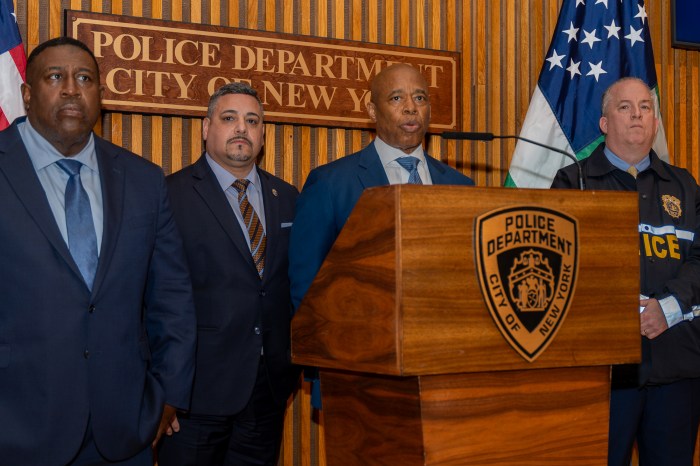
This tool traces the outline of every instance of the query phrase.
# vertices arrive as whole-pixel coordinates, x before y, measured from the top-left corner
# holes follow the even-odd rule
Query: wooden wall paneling
[[[294,26],[299,13],[294,8],[294,4],[293,0],[278,0],[278,4],[273,6],[273,11],[276,11],[281,14],[282,18],[281,25],[283,27],[276,29],[282,31],[280,32],[291,33],[296,32]],[[268,8],[271,6],[268,2]],[[265,13],[269,15],[269,12]],[[274,0],[272,2],[274,5]]]
[[[412,46],[424,48],[428,42],[426,36],[426,24],[423,18],[426,17],[425,12],[427,7],[425,0],[414,0],[413,5],[413,13],[411,16],[412,19],[411,23],[416,25],[410,29],[415,35],[415,40],[413,40],[411,44]]]
[[[61,13],[62,9],[62,4],[61,0],[48,0],[47,2],[49,10],[49,14],[47,19],[49,27],[48,30],[48,38],[60,36],[62,32],[62,17]]]
[[[472,11],[476,18],[476,22],[472,47],[476,47],[474,55],[476,67],[475,80],[475,91],[476,111],[473,116],[475,120],[474,124],[478,131],[482,132],[489,130],[486,117],[487,113],[487,104],[488,62],[486,54],[487,46],[487,2],[477,2]],[[481,186],[485,185],[484,167],[486,162],[486,143],[477,143],[473,145],[472,162],[475,166],[475,172],[473,172],[472,177],[477,185]]]
[[[530,56],[529,45],[530,0],[518,0],[520,6],[518,15],[519,19],[516,39],[518,47],[516,53],[518,57],[516,71],[516,80],[518,88],[517,119],[518,117],[517,125],[518,131],[522,126],[534,88],[530,75],[530,66],[529,61],[523,58]]]
[[[331,25],[332,37],[341,39],[345,39],[345,16],[344,5],[336,1],[331,1]]]
[[[283,125],[283,151],[276,167],[276,169],[273,173],[281,178],[290,179],[293,172],[293,167],[295,160],[295,154],[299,152],[296,145],[300,145],[299,136],[299,128],[291,125]]]
[[[327,37],[329,32],[328,27],[328,23],[329,19],[328,10],[329,6],[328,4],[329,0],[311,0],[315,1],[316,7],[315,9],[316,13],[315,20],[316,33],[315,35],[319,37]],[[312,19],[313,22],[313,16]]]
[[[202,154],[204,147],[202,139],[202,125],[201,120],[197,119],[190,119],[190,152],[189,150],[191,161],[190,159],[190,163],[196,162]]]
[[[455,27],[446,27],[446,46],[461,51],[461,102],[462,130],[469,131],[476,131],[473,117],[474,113],[473,97],[474,81],[474,63],[473,56],[474,46],[472,42],[474,19],[472,14],[473,6],[472,0],[464,0],[458,13],[456,2],[452,0],[448,0],[446,8],[448,17],[459,18],[459,30]],[[471,143],[452,141],[446,143],[447,153],[446,162],[452,166],[462,171],[473,178],[473,167],[470,161],[475,144]]]
[[[300,9],[297,13],[300,26],[298,33],[305,35],[311,35],[311,22],[312,17],[311,4],[311,0],[300,0]]]
[[[131,146],[130,150],[135,153],[143,156],[143,137],[142,128],[143,116],[138,114],[133,114],[130,119],[131,123]]]
[[[301,152],[297,160],[298,162],[295,167],[293,181],[296,186],[300,186],[301,180],[305,180],[311,170],[311,161],[314,156],[314,149],[321,146],[319,139],[319,131],[316,129],[312,129],[307,127],[302,129],[302,145]]]
[[[316,166],[323,165],[329,161],[329,149],[332,145],[332,136],[329,132],[330,130],[326,128],[318,128],[317,131],[318,136],[317,140],[317,144],[315,148],[312,148],[313,153],[315,153],[316,162]],[[307,171],[306,174],[302,174],[299,187],[301,187],[302,180],[305,180],[308,173]],[[311,169],[311,161],[310,161],[308,169]]]
[[[507,6],[511,3],[506,0],[501,5],[505,5],[504,32],[504,43],[502,47],[502,53],[505,58],[503,61],[503,67],[501,75],[503,84],[502,89],[503,94],[502,97],[503,106],[502,125],[501,132],[504,134],[517,134],[519,128],[517,125],[517,103],[516,96],[517,84],[513,77],[512,73],[516,68],[516,20],[515,9],[513,5]],[[500,158],[501,164],[501,173],[498,174],[499,179],[494,180],[494,186],[500,186],[503,178],[507,173],[511,155],[515,147],[515,140],[504,140],[503,149]]]
[[[223,1],[219,0],[210,0],[209,3],[210,20],[209,23],[215,25],[221,25],[221,11],[222,5],[226,5],[226,0]]]
[[[154,116],[156,115],[150,117],[150,155],[149,160],[163,167],[165,161],[167,161],[167,153],[164,161],[164,127],[163,123],[165,119],[161,116]]]
[[[488,55],[489,65],[487,87],[489,105],[487,105],[485,118],[487,122],[487,130],[499,134],[504,133],[501,126],[502,110],[508,111],[504,107],[502,97],[507,78],[502,73],[502,52],[501,39],[503,32],[501,21],[501,8],[490,8],[488,18]],[[501,173],[501,149],[505,144],[486,143],[484,166],[484,186],[500,185]]]
[[[687,78],[686,80],[687,65],[686,61],[687,55],[686,51],[677,49],[674,53],[674,67],[677,72],[674,75],[674,87],[675,93],[673,106],[676,119],[681,120],[686,116],[687,102],[686,96],[687,88],[686,90]],[[687,141],[688,125],[681,125],[675,128],[674,140],[676,141],[675,153],[676,153],[675,163],[679,165],[687,165],[686,157],[687,151]]]
[[[263,169],[273,174],[275,173],[275,160],[278,155],[282,153],[283,138],[278,136],[278,132],[281,132],[282,128],[270,123],[265,123],[265,147],[264,154],[261,161],[259,161]]]
[[[166,13],[167,17],[168,18],[174,21],[183,21],[183,4],[182,0],[170,0],[170,11]]]
[[[342,129],[337,129],[332,131],[333,133],[335,142],[334,147],[334,153],[332,154],[332,158],[329,158],[328,162],[335,160],[343,156],[347,153],[346,150],[345,141],[346,131]]]
[[[152,136],[153,116],[149,115],[145,115],[141,120],[142,124],[142,151],[141,156],[146,159],[150,161],[152,160],[153,142]]]
[[[409,11],[411,0],[395,0],[394,5],[397,10],[395,17],[398,21],[397,28],[398,26],[398,38],[397,45],[401,45],[404,46],[410,44],[410,18]]]
[[[380,13],[378,2],[378,0],[368,0],[364,3],[366,4],[367,16],[366,40],[372,43],[375,43],[379,41],[379,20],[378,20]]]
[[[293,180],[295,185],[299,183],[300,174],[305,173],[304,176],[308,175],[310,165],[310,161],[313,155],[312,148],[318,144],[316,136],[318,131],[307,126],[300,127],[301,136],[298,154],[294,157],[290,158],[290,163],[289,167],[284,166],[289,178]],[[301,165],[301,171],[295,168]]]
[[[243,27],[254,29],[258,26],[258,0],[247,0],[247,25]]]
[[[170,134],[169,140],[164,136],[164,143],[168,145],[169,155],[168,153],[169,169],[169,173],[173,173],[180,170],[183,166],[182,162],[184,149],[183,118],[168,118],[168,130]]]
[[[353,40],[360,41],[363,39],[363,27],[366,23],[363,8],[363,0],[351,0],[350,7],[350,11],[348,12],[349,20],[351,27],[351,33],[349,38]]]
[[[122,140],[123,131],[122,122],[122,114],[118,113],[113,113],[106,115],[111,118],[111,123],[109,127],[111,128],[110,133],[110,138],[111,142],[117,145],[121,146],[123,145]]]
[[[345,154],[353,153],[359,151],[364,146],[363,141],[363,135],[361,131],[357,130],[350,131],[351,137],[351,143],[350,150]]]
[[[39,1],[29,1],[26,3],[27,7],[27,20],[25,24],[27,25],[27,37],[24,37],[28,55],[37,45],[40,41],[39,28],[40,30],[40,9],[47,6],[45,5],[41,5],[41,1],[46,1],[43,0]]]
[[[225,2],[227,9],[227,25],[231,27],[240,27],[240,22],[241,6],[240,2],[234,1],[229,2]]]
[[[396,43],[394,31],[395,31],[396,22],[394,4],[394,0],[383,0],[384,10],[384,21],[383,25],[384,37],[383,43],[392,45]]]

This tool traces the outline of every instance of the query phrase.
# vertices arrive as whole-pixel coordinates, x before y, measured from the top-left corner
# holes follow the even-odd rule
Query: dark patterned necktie
[[[65,211],[69,250],[81,273],[89,289],[92,289],[98,258],[96,235],[89,199],[80,178],[80,170],[83,164],[77,160],[63,159],[56,162],[58,166],[66,172],[69,176],[65,191]]]
[[[250,181],[246,179],[237,180],[231,185],[238,191],[238,204],[244,220],[244,223],[249,233],[251,253],[260,278],[263,277],[265,262],[266,236],[261,222],[253,207],[248,200],[247,189]]]
[[[419,161],[417,157],[410,156],[396,158],[396,161],[405,169],[409,172],[408,184],[423,184],[419,174],[417,168]]]

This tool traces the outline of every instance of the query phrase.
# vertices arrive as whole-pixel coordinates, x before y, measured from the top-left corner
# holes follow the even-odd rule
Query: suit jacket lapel
[[[279,199],[277,191],[270,186],[269,175],[262,170],[258,170],[259,178],[261,182],[261,187],[265,213],[265,221],[266,229],[265,233],[267,238],[265,257],[265,271],[272,271],[272,262],[276,257],[275,250],[279,240],[280,226]],[[264,273],[263,278],[264,281],[269,275],[269,273]]]
[[[371,187],[388,185],[389,181],[373,142],[371,143],[360,152],[358,167],[358,176],[364,190]]]
[[[440,163],[432,157],[426,153],[425,156],[428,168],[433,184],[446,184],[447,182],[445,178],[445,167]]]
[[[193,185],[196,192],[200,195],[224,230],[244,258],[248,261],[250,265],[257,273],[246,237],[245,237],[237,220],[234,212],[231,211],[231,207],[214,174],[211,170],[203,154],[193,167]]]
[[[118,161],[118,154],[100,138],[95,137],[95,148],[99,169],[102,195],[103,199],[103,233],[98,264],[93,289],[93,294],[97,292],[105,276],[115,249],[117,235],[121,228],[123,213],[125,182],[125,173]]]
[[[15,192],[19,200],[24,206],[28,213],[34,220],[47,239],[77,276],[82,280],[82,276],[69,251],[66,243],[61,234],[43,188],[41,184],[17,129],[15,123],[7,131],[7,143],[4,154],[0,149],[0,170],[4,173],[9,184]],[[0,147],[5,145],[0,143]]]

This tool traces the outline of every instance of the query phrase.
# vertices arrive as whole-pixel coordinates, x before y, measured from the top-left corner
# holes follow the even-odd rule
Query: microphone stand
[[[585,190],[585,183],[583,175],[583,171],[580,162],[575,155],[555,147],[519,136],[513,135],[496,135],[492,133],[472,132],[444,132],[440,135],[443,139],[464,140],[491,141],[494,139],[512,139],[521,140],[547,149],[564,155],[573,161],[577,165],[579,186],[580,190]]]

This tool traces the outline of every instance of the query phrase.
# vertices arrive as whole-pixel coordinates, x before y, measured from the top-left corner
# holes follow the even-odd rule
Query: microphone
[[[491,141],[494,139],[512,139],[521,140],[547,149],[564,155],[573,161],[577,165],[579,186],[580,190],[585,190],[585,185],[582,168],[579,160],[573,154],[555,147],[519,136],[511,135],[496,135],[492,133],[484,132],[443,132],[440,136],[444,139],[459,140],[482,141]]]

